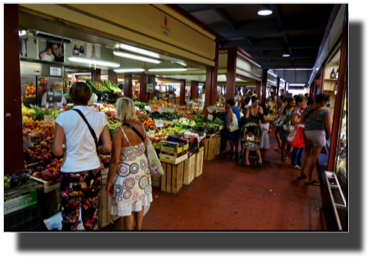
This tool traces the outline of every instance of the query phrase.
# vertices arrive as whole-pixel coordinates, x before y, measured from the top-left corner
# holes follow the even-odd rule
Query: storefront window
[[[335,172],[341,185],[344,189],[346,185],[346,178],[347,163],[346,165],[347,148],[348,144],[347,143],[347,120],[348,122],[347,115],[347,103],[348,105],[347,96],[347,74],[345,75],[344,90],[344,97],[342,101],[342,110],[339,128],[338,140],[337,147],[335,163]],[[345,70],[348,71],[348,68]]]

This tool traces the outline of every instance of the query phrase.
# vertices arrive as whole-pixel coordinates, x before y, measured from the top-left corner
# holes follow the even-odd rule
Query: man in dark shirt
[[[307,99],[307,105],[312,105],[313,103],[313,99],[308,95],[310,94],[306,93],[305,96]]]

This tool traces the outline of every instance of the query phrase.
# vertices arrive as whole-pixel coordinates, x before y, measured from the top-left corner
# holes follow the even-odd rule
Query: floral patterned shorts
[[[81,217],[85,230],[99,230],[97,219],[97,208],[101,186],[101,168],[93,170],[75,173],[62,173],[62,180],[60,188],[61,192],[61,209],[63,221],[62,222],[62,230],[77,230],[79,215],[79,210],[81,207]]]

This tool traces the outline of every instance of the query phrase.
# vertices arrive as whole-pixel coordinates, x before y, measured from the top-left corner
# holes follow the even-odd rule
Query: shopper
[[[288,97],[286,104],[283,105],[278,115],[282,115],[284,112],[286,116],[286,121],[280,130],[280,138],[282,142],[281,147],[281,159],[284,163],[288,161],[288,155],[290,151],[291,147],[287,142],[287,137],[289,136],[290,132],[288,128],[286,128],[289,122],[290,119],[291,121],[291,116],[293,109],[295,105],[295,98],[291,97]],[[286,151],[285,149],[286,146]]]
[[[47,100],[47,92],[45,92],[42,97],[41,100],[41,108],[46,108],[46,106],[51,107],[55,106],[54,105],[54,103],[47,103],[46,98]],[[53,82],[51,85],[50,90],[53,91],[55,90],[62,91],[62,90],[60,82]],[[56,107],[59,108],[65,108],[67,104],[67,102],[65,98],[64,99],[63,91],[61,101],[57,103]]]
[[[125,230],[133,230],[134,218],[133,212],[137,212],[137,218],[134,230],[141,230],[144,213],[144,207],[149,206],[152,201],[152,189],[150,177],[150,172],[146,155],[146,133],[143,124],[136,120],[135,107],[131,99],[125,97],[118,99],[116,105],[117,111],[123,125],[114,130],[112,141],[112,150],[109,171],[107,181],[107,193],[112,196],[110,206],[110,214],[117,215],[123,218]]]
[[[276,116],[275,108],[275,104],[276,105],[273,97],[271,95],[268,99],[268,114],[267,119],[268,119],[270,123],[270,127],[271,127],[272,123]],[[271,132],[271,131],[269,128],[269,132]]]
[[[58,116],[55,122],[55,128],[52,151],[55,156],[59,156],[63,155],[62,145],[65,139],[66,151],[65,159],[61,168],[62,176],[62,180],[60,188],[61,192],[62,230],[77,230],[79,213],[80,207],[82,220],[85,230],[99,230],[97,219],[98,202],[101,186],[101,164],[97,154],[105,154],[111,152],[111,140],[107,120],[104,113],[99,112],[94,108],[87,106],[92,94],[91,88],[86,83],[80,82],[74,82],[69,91],[69,95],[74,104],[73,109],[62,113]],[[97,148],[97,139],[101,138],[103,145]]]
[[[264,113],[263,112],[263,108],[259,106],[259,99],[256,97],[252,97],[252,105],[247,109],[245,118],[248,118],[256,120],[258,125],[260,122],[260,116],[261,118]]]
[[[262,136],[261,137],[260,147],[262,159],[264,161],[266,157],[266,153],[270,148],[269,131],[270,125],[269,121],[265,115],[263,115],[261,121]]]
[[[249,159],[249,152],[251,149],[255,149],[259,157],[259,159],[258,163],[262,163],[262,158],[258,144],[255,142],[259,142],[260,140],[256,137],[254,135],[254,129],[252,128],[248,128],[247,131],[247,135],[246,135],[240,140],[245,141],[246,141],[244,145],[245,145],[246,151],[245,156],[245,160],[247,165],[250,165]]]
[[[303,154],[299,179],[306,179],[306,184],[319,185],[318,181],[312,179],[312,173],[316,163],[318,157],[322,149],[326,144],[326,135],[325,128],[328,132],[329,137],[330,136],[332,127],[330,111],[326,107],[330,99],[328,94],[318,94],[316,98],[316,102],[312,105],[306,107],[301,117],[300,123],[304,123],[305,125],[304,134],[305,132],[305,150]],[[305,172],[305,166],[306,168],[306,175]]]
[[[278,144],[278,147],[274,150],[277,151],[281,151],[281,146],[280,131],[281,127],[276,127],[275,134],[276,139]],[[286,98],[283,94],[282,96],[278,97],[277,106],[277,116],[281,108],[286,100]]]
[[[230,149],[229,154],[233,154],[233,161],[238,154],[240,135],[240,131],[238,130],[231,132],[230,131],[230,126],[232,121],[233,115],[234,113],[236,116],[239,124],[240,120],[240,113],[238,108],[234,107],[235,103],[233,99],[229,99],[226,103],[226,107],[227,113],[226,118],[227,130],[227,134],[226,138],[230,143]]]
[[[293,109],[292,114],[292,122],[293,126],[299,125],[303,110],[306,106],[307,100],[303,95],[299,95],[296,100],[296,107]],[[293,147],[291,162],[291,166],[295,169],[300,170],[302,156],[304,149],[304,147]]]

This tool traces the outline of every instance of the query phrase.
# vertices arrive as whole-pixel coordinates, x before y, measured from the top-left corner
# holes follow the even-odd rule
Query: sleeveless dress
[[[245,146],[246,145],[253,149],[258,146],[257,143],[245,142]],[[250,137],[247,135],[247,141],[255,141],[255,137],[254,136]]]
[[[267,124],[261,124],[262,132],[261,140],[260,145],[260,149],[270,149],[270,142],[268,133],[270,125],[270,123],[265,123]]]
[[[142,206],[150,206],[150,204],[153,200],[152,195],[152,189],[150,171],[148,164],[148,160],[145,154],[145,145],[143,142],[138,145],[125,147],[121,147],[120,160],[119,165],[115,174],[112,180],[114,187],[113,194],[110,200],[109,208],[111,215],[126,216],[130,216],[134,212],[142,211]],[[126,140],[130,143],[122,127],[120,127]]]
[[[272,110],[272,113],[268,113],[268,117],[267,117],[269,121],[273,121],[274,120],[276,116],[275,109],[275,103],[269,103],[268,106],[269,106],[269,110]]]

